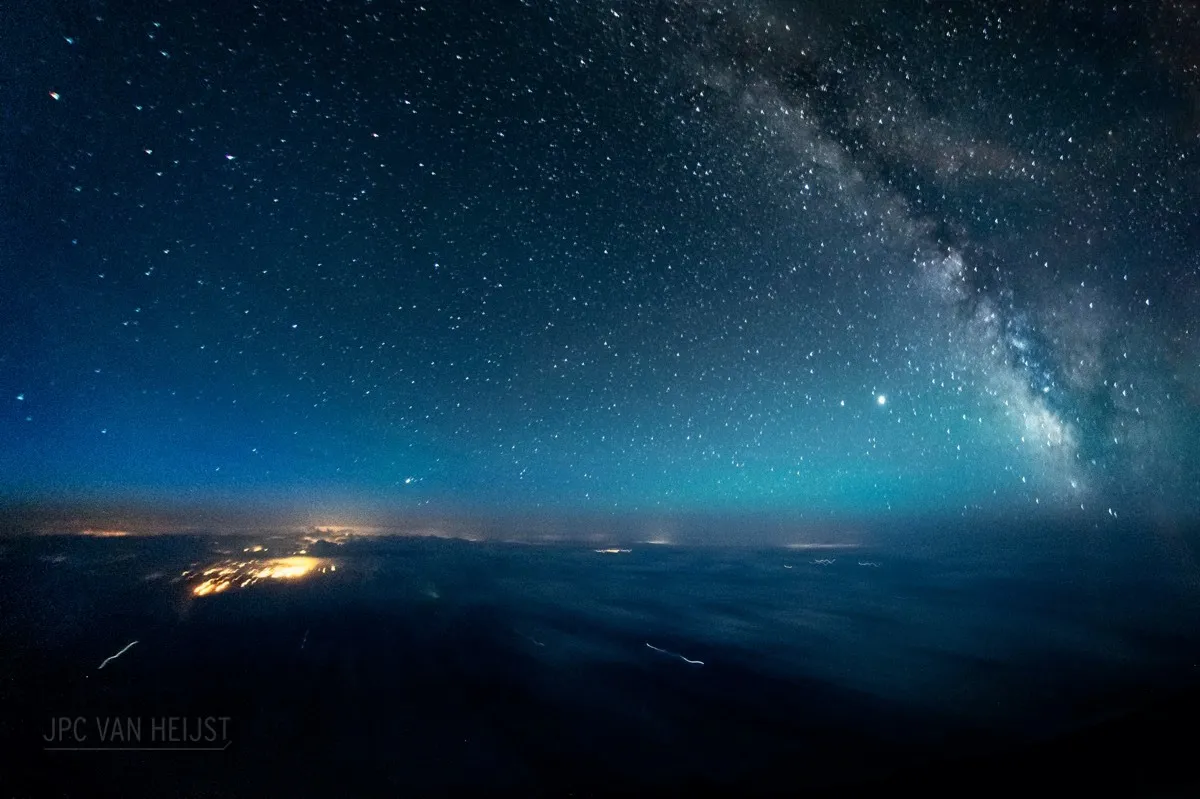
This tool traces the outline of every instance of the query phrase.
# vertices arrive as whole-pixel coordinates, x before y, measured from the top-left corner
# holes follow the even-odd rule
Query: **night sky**
[[[1101,520],[1200,511],[1200,9],[1190,2],[694,2],[119,2],[8,2],[0,12],[0,501],[307,508],[347,518],[366,513],[782,513],[813,520],[1047,514]]]

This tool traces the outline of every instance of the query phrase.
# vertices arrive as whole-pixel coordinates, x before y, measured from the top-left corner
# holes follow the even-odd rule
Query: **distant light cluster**
[[[181,575],[184,579],[195,580],[190,592],[197,597],[221,593],[231,588],[243,589],[265,580],[299,580],[336,570],[336,564],[326,559],[307,556],[291,556],[282,558],[260,561],[248,561],[226,560],[201,569],[185,570]]]

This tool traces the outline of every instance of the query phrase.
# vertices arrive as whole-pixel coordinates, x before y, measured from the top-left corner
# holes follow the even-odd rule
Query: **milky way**
[[[1171,380],[1146,364],[1162,357],[1152,350],[1178,345],[1153,329],[1162,320],[1144,312],[1151,300],[1120,285],[1125,297],[1087,286],[1088,279],[1115,267],[1098,257],[1058,251],[1051,281],[1029,276],[1041,252],[1025,245],[1022,261],[996,256],[995,229],[1012,225],[998,217],[979,226],[978,210],[958,207],[946,195],[966,188],[979,197],[1008,194],[1034,206],[1048,201],[1053,217],[1039,221],[1042,227],[1076,228],[1078,207],[1053,196],[1056,192],[1101,193],[1114,187],[1093,185],[1095,160],[1112,154],[1073,150],[1057,141],[1058,163],[1046,151],[1046,139],[1096,136],[1083,117],[1055,130],[1056,118],[1035,139],[1042,148],[1017,148],[1012,115],[973,124],[934,114],[913,87],[912,71],[925,70],[933,76],[932,102],[939,103],[936,84],[955,81],[962,59],[952,65],[914,49],[903,37],[855,37],[861,10],[835,20],[760,4],[698,4],[683,11],[697,27],[696,84],[750,117],[752,130],[829,191],[845,212],[901,252],[912,251],[912,270],[876,275],[888,290],[927,295],[930,314],[946,323],[937,327],[952,380],[967,381],[987,398],[980,406],[1011,429],[1046,489],[1058,500],[1103,499],[1115,482],[1140,483],[1146,461],[1171,454],[1150,452],[1156,447],[1171,449],[1160,426],[1169,425]],[[981,47],[974,59],[992,69],[1022,71],[1003,62],[1005,54],[1022,63],[1047,55],[1029,48],[1030,29],[1088,21],[1099,8],[1070,8],[1059,20],[1029,6],[962,13],[941,9],[896,27],[975,40]],[[1195,119],[1191,147],[1181,144],[1171,159],[1193,165],[1180,190],[1195,189]],[[989,86],[971,86],[978,107],[1022,99],[988,94]],[[1179,280],[1195,277],[1195,235],[1191,235],[1190,267],[1177,264]],[[1188,13],[1164,3],[1149,15],[1159,20]],[[1194,198],[1171,210],[1177,224],[1195,205]],[[1047,113],[1035,104],[1013,103],[1019,114]],[[1004,21],[1016,12],[1016,35],[1003,36]],[[1097,474],[1099,461],[1113,466],[1111,474]],[[931,206],[923,200],[931,190],[941,195]],[[881,8],[868,28],[889,14]],[[1068,75],[1080,65],[1059,63]],[[1194,92],[1195,70],[1187,78]],[[1129,400],[1133,388],[1142,402]],[[1014,300],[1014,284],[1024,296]]]
[[[1200,169],[1200,21],[1191,5],[1165,1],[1133,5],[986,3],[523,3],[506,9],[354,3],[300,16],[260,7],[220,15],[198,3],[160,9],[70,7],[53,20],[17,14],[9,33],[2,232],[6,282],[0,484],[9,501],[273,504],[347,517],[383,511],[787,512],[814,519],[899,515],[1078,513],[1089,518],[1196,510],[1200,337],[1197,333]]]

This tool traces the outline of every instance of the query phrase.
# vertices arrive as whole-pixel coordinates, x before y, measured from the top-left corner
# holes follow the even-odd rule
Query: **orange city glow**
[[[291,556],[282,558],[260,561],[224,561],[196,573],[189,570],[183,573],[184,577],[198,576],[204,578],[192,588],[192,594],[198,597],[223,592],[231,587],[246,588],[261,580],[300,580],[316,572],[323,573],[334,568],[326,559],[303,556]]]

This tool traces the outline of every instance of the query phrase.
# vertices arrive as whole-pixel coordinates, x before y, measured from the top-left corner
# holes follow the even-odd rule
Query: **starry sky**
[[[1200,10],[1183,0],[1107,3],[728,0],[248,3],[62,1],[7,4],[0,14],[0,499],[8,503],[189,503],[193,506],[318,508],[331,512],[787,513],[809,519],[1049,513],[1106,519],[1148,512],[1187,515],[1200,510]]]

